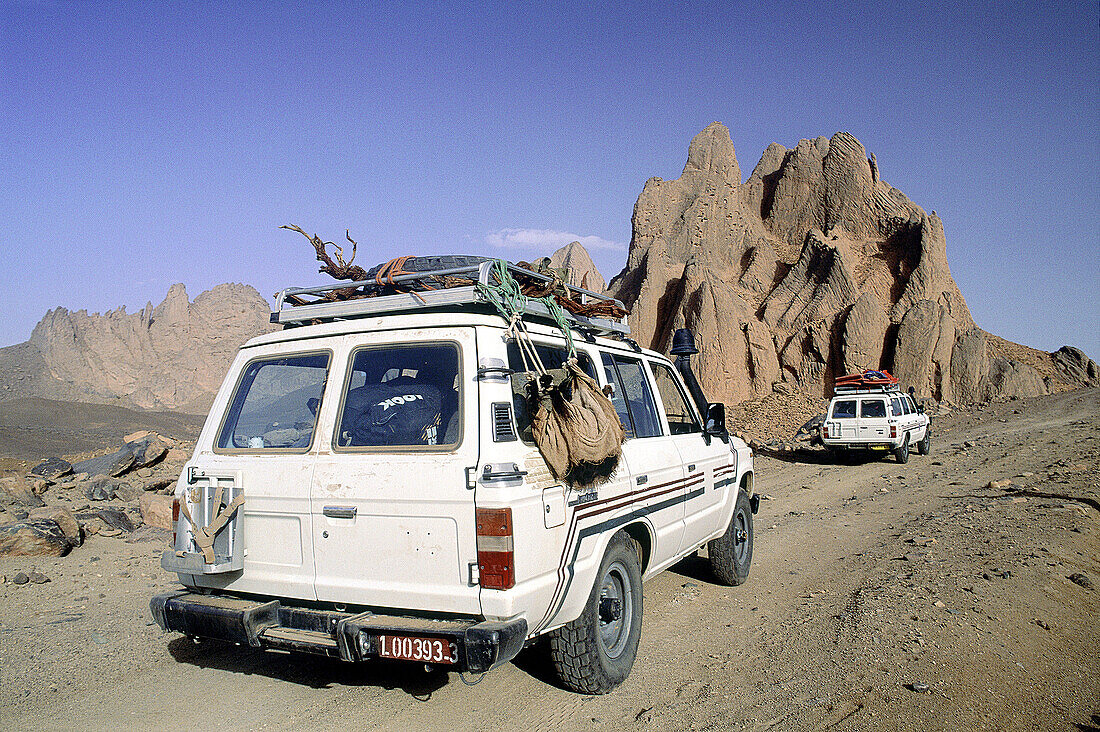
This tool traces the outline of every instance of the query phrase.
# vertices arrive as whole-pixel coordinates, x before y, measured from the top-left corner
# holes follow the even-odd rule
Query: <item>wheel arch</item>
[[[637,544],[640,550],[639,559],[643,576],[651,562],[653,542],[652,529],[645,521],[635,521],[624,526],[621,530],[627,533]]]

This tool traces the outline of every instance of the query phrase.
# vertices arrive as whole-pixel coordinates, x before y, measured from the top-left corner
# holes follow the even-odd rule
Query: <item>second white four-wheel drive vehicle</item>
[[[265,648],[322,654],[350,661],[390,658],[479,673],[511,660],[524,646],[544,635],[562,684],[582,693],[606,693],[625,679],[635,659],[642,627],[642,582],[706,545],[717,580],[733,586],[746,580],[752,556],[753,464],[751,449],[725,430],[723,405],[707,405],[687,364],[694,347],[683,331],[673,347],[678,363],[630,342],[621,319],[570,316],[554,325],[538,302],[524,303],[523,331],[547,369],[563,364],[572,338],[578,365],[607,392],[626,433],[618,466],[607,482],[575,485],[554,478],[531,436],[533,410],[518,387],[527,363],[511,324],[485,305],[483,285],[492,283],[492,262],[461,270],[477,285],[290,307],[303,291],[316,295],[349,285],[281,292],[272,316],[285,330],[253,339],[240,349],[177,487],[175,543],[161,565],[178,576],[185,589],[152,598],[152,615],[167,630]],[[571,294],[592,301],[603,297],[572,287]]]
[[[855,380],[848,385],[836,387],[822,426],[821,437],[826,448],[835,451],[868,450],[890,451],[900,463],[906,463],[913,447],[923,456],[931,452],[931,433],[930,418],[911,396],[901,391],[896,380],[888,375],[886,379],[876,378]],[[881,376],[882,372],[866,372]]]

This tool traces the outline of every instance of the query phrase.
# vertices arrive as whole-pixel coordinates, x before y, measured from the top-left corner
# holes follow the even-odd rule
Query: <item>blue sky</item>
[[[0,0],[0,300],[0,346],[23,341],[49,307],[102,311],[160,302],[172,282],[184,282],[192,296],[222,281],[246,282],[268,296],[285,286],[323,283],[305,240],[276,226],[290,222],[334,240],[350,229],[364,267],[402,254],[487,253],[525,260],[581,236],[608,279],[624,265],[632,207],[647,177],[678,177],[692,136],[715,119],[728,126],[746,177],[766,146],[849,130],[877,157],[882,177],[944,220],[950,265],[980,327],[1048,351],[1070,342],[1100,358],[1100,20],[1096,2],[863,4],[651,3],[576,4],[73,2]]]

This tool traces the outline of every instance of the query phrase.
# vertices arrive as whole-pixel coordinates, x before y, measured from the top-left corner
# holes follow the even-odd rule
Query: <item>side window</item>
[[[901,416],[903,413],[903,407],[900,399],[896,397],[891,398],[892,416]]]
[[[328,353],[311,354],[261,359],[246,365],[223,423],[217,442],[218,449],[287,449],[305,451],[311,443],[316,422],[319,403],[326,382],[330,357]]]
[[[902,396],[901,399],[903,403],[904,407],[904,414],[912,414],[915,410],[913,407],[912,403],[908,396]]]
[[[674,375],[669,367],[661,363],[650,362],[658,392],[665,409],[671,434],[676,435],[702,432],[702,428],[696,419],[689,404]]]
[[[861,402],[861,417],[870,418],[877,418],[886,417],[885,401],[878,399],[866,399]]]
[[[855,418],[856,414],[856,404],[855,400],[844,400],[833,403],[832,419],[848,419]]]
[[[459,390],[459,351],[454,344],[432,343],[363,348],[354,352],[336,435],[336,447],[341,448],[361,448],[435,446],[454,445],[459,442],[461,428]]]
[[[604,370],[606,382],[612,386],[612,392],[610,399],[624,428],[626,440],[637,436],[634,429],[633,422],[624,394],[625,390],[611,355],[607,353],[601,353],[601,359]]]
[[[532,421],[534,414],[529,412],[528,400],[524,389],[528,381],[520,375],[513,378],[513,410],[519,436],[525,443],[533,443],[532,428]],[[563,368],[569,355],[565,348],[536,344],[535,349],[545,369]],[[525,374],[525,364],[517,344],[513,341],[507,344],[508,366],[517,374]],[[585,351],[577,350],[578,364],[585,373],[596,380],[596,373],[591,359]]]
[[[646,377],[644,367],[640,361],[615,355],[611,358],[618,373],[618,380],[622,387],[622,396],[625,401],[633,426],[634,436],[640,438],[663,435],[656,409],[655,402]]]

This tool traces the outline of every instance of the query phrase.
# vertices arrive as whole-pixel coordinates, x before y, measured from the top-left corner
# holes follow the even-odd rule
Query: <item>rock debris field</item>
[[[64,537],[74,533],[65,556],[0,556],[0,725],[7,730],[152,728],[315,729],[877,730],[977,729],[1084,730],[1100,725],[1100,389],[989,403],[934,417],[933,453],[902,464],[876,456],[837,463],[820,448],[764,449],[757,456],[757,490],[765,496],[756,519],[754,564],[748,583],[732,589],[715,584],[702,557],[690,557],[646,584],[642,645],[632,674],[619,689],[604,697],[582,697],[556,687],[539,645],[479,681],[410,664],[380,662],[353,666],[325,659],[264,652],[162,633],[149,616],[148,598],[176,586],[158,565],[167,534],[142,515],[142,497],[163,494],[162,478],[178,471],[190,446],[156,438],[166,452],[146,468],[126,468],[95,492],[90,477],[45,485],[19,480],[5,482],[0,526],[32,520],[32,512],[67,510],[78,526],[53,518]]]

